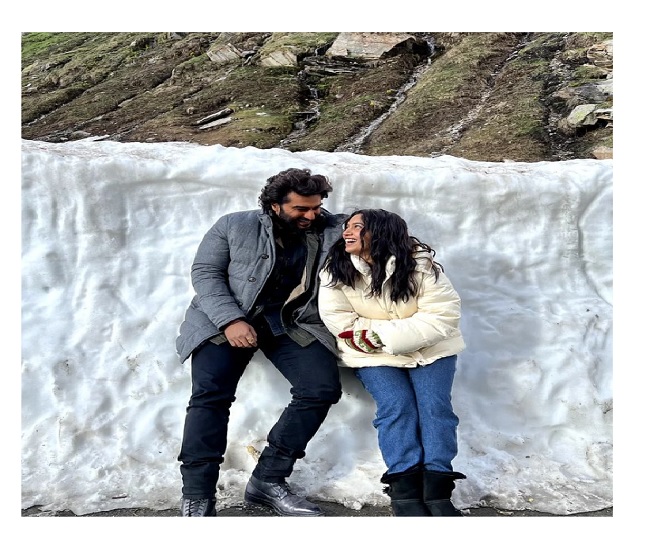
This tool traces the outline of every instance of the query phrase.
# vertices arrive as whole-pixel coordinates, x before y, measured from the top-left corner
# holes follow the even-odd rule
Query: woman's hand
[[[377,351],[382,348],[383,344],[378,335],[373,330],[365,330],[349,331],[342,332],[337,336],[343,339],[349,347],[364,353],[372,353]]]

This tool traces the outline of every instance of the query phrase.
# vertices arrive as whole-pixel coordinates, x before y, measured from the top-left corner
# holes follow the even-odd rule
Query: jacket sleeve
[[[200,308],[220,331],[228,323],[236,319],[245,318],[245,314],[241,309],[231,293],[229,285],[228,270],[230,259],[230,248],[228,238],[228,216],[222,216],[205,235],[198,248],[191,270],[191,281],[197,296]]]
[[[328,284],[331,279],[329,273],[324,270],[320,272],[320,281],[318,301],[319,313],[321,318],[328,329],[336,338],[342,331],[368,328],[369,320],[359,316],[355,311],[344,293],[339,286],[329,287]]]
[[[460,297],[445,274],[441,272],[436,282],[435,275],[426,273],[424,277],[417,298],[417,310],[412,316],[401,319],[382,320],[374,319],[370,323],[370,328],[378,334],[384,344],[384,351],[394,355],[404,354],[416,351],[424,347],[430,347],[446,339],[459,336],[460,310],[461,304]]]

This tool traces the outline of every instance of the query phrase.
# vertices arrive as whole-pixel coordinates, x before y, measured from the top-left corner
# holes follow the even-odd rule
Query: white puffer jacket
[[[418,285],[417,294],[407,302],[391,300],[388,281],[395,268],[395,257],[390,257],[386,267],[386,278],[381,296],[367,297],[371,281],[369,264],[355,255],[351,255],[352,263],[362,276],[355,289],[339,283],[333,287],[327,285],[331,282],[330,274],[324,270],[320,272],[320,285],[318,301],[320,316],[331,333],[336,336],[340,359],[340,365],[351,368],[376,366],[414,367],[428,364],[440,358],[460,353],[466,347],[459,328],[460,316],[460,297],[445,274],[441,273],[436,281],[429,253],[419,253],[415,277]],[[346,345],[345,341],[337,336],[343,331],[370,329],[378,334],[384,346],[375,353],[362,353]]]

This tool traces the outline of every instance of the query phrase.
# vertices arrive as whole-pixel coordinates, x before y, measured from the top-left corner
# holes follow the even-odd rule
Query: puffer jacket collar
[[[414,254],[416,258],[416,270],[425,273],[430,272],[432,267],[432,258],[430,253],[425,251],[415,251]],[[366,282],[370,281],[371,275],[371,267],[366,261],[357,255],[352,255],[350,256],[352,264],[355,268],[363,277]],[[395,255],[391,255],[386,263],[386,275],[384,280],[384,284],[389,279],[395,271],[396,265],[396,259]]]
[[[353,265],[358,272],[362,275],[364,282],[369,283],[371,279],[371,267],[366,261],[357,255],[352,254],[350,257]],[[395,271],[396,257],[391,254],[386,264],[386,275],[384,280],[384,284],[388,280]]]

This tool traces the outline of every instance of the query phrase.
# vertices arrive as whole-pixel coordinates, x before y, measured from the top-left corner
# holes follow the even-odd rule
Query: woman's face
[[[358,256],[370,262],[370,233],[364,230],[363,216],[360,214],[356,214],[349,219],[342,235],[345,242],[345,251],[349,254]]]

